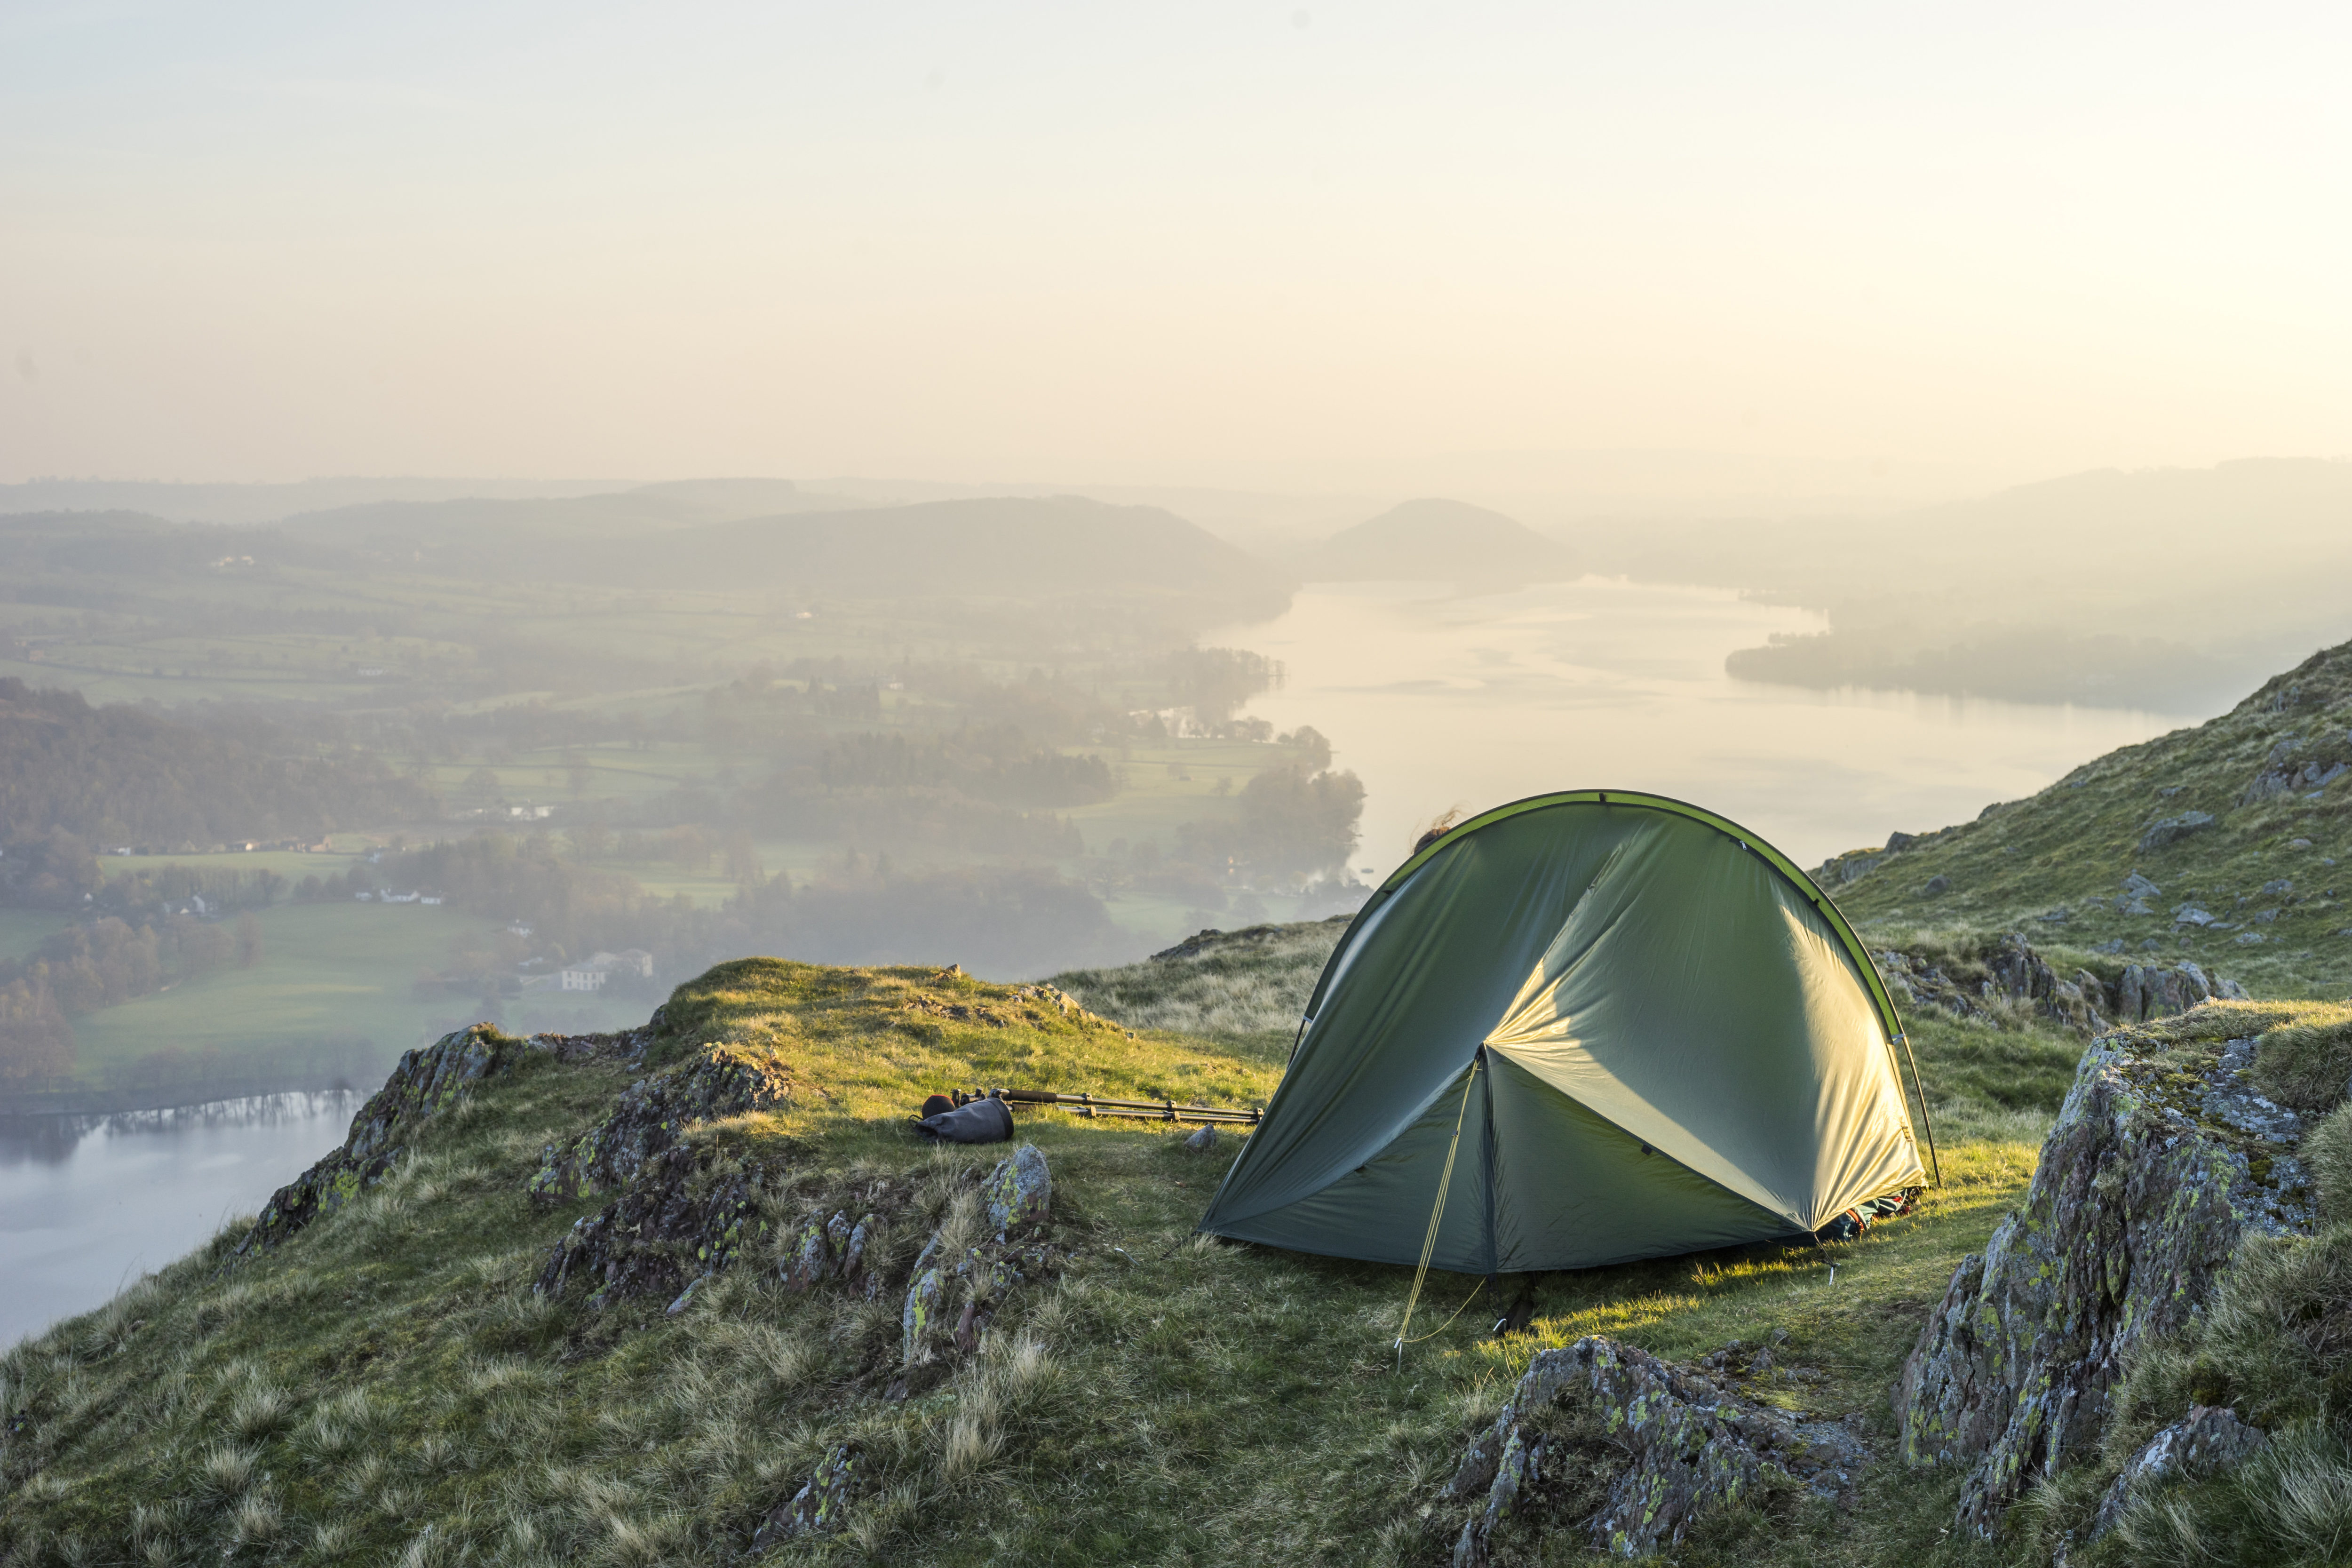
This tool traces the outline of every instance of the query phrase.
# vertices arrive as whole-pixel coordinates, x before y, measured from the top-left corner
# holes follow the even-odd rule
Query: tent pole
[[[1487,1068],[1482,1089],[1485,1121],[1482,1153],[1483,1177],[1486,1212],[1486,1272],[1490,1278],[1496,1272],[1498,1254],[1496,1229],[1497,1199],[1495,1180],[1496,1131],[1492,1090],[1494,1073],[1483,1043],[1478,1053],[1478,1061]]]
[[[1395,1344],[1400,1375],[1410,1325],[1436,1245],[1458,1151],[1461,1130],[1471,1091],[1475,1086],[1484,1054],[1483,1047],[1471,1065],[1469,1077],[1465,1081],[1456,1121],[1443,1170],[1417,1269]]]
[[[1926,1132],[1935,1184],[1939,1189],[1941,1185],[1939,1159],[1935,1142],[1924,1087],[1916,1058],[1909,1043],[1906,1030],[1897,1033],[1896,1039],[1902,1045],[1906,1058],[1909,1063],[1919,1106],[1922,1130]]]

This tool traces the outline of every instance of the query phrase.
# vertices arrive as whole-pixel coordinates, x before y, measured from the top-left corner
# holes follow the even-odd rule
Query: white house
[[[652,977],[654,963],[653,955],[645,950],[630,949],[618,953],[600,950],[583,963],[567,966],[560,972],[562,988],[566,991],[595,992],[600,990],[614,973],[628,973],[645,978]]]

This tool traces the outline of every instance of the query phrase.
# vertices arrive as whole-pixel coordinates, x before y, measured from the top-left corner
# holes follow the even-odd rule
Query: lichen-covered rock
[[[2048,1138],[2022,1206],[1999,1226],[1983,1254],[1964,1258],[1908,1362],[1896,1398],[1903,1456],[1910,1464],[1968,1465],[1958,1517],[1963,1527],[1989,1535],[2005,1507],[2030,1483],[2096,1449],[2126,1353],[2141,1341],[2178,1330],[2201,1304],[2243,1235],[2306,1229],[2312,1220],[2308,1184],[2293,1150],[2304,1131],[2301,1118],[2256,1093],[2248,1078],[2254,1041],[2163,1037],[2125,1030],[2094,1043]]]
[[[624,1187],[655,1156],[676,1144],[692,1124],[789,1104],[792,1086],[789,1071],[772,1056],[737,1047],[711,1046],[681,1064],[641,1080],[624,1091],[612,1113],[571,1142],[548,1146],[527,1190],[534,1199],[551,1204]]]
[[[593,1217],[583,1217],[551,1250],[535,1287],[540,1293],[560,1296],[573,1281],[586,1279],[593,1287],[588,1304],[600,1309],[635,1297],[677,1298],[695,1279],[719,1273],[766,1227],[756,1212],[757,1173],[719,1162],[709,1151],[681,1144],[654,1155],[616,1199]]]
[[[385,1083],[357,1112],[344,1143],[275,1194],[250,1231],[236,1245],[237,1255],[273,1247],[382,1178],[420,1125],[454,1104],[475,1082],[512,1069],[521,1058],[524,1043],[484,1024],[446,1035],[432,1046],[406,1052]]]
[[[1051,1180],[1046,1160],[1034,1144],[1024,1144],[1010,1157],[999,1163],[987,1180],[983,1189],[988,1222],[1001,1240],[1033,1230],[1043,1225],[1050,1209]]]
[[[911,1268],[901,1313],[901,1365],[910,1368],[934,1363],[946,1350],[971,1354],[999,1302],[1013,1286],[1052,1271],[1061,1256],[1043,1237],[1050,1211],[1051,1176],[1043,1152],[1025,1143],[1011,1157],[1000,1163],[980,1185],[985,1222],[994,1233],[978,1244],[957,1249],[943,1230],[930,1237]]]
[[[854,1226],[845,1212],[835,1211],[829,1219],[820,1214],[807,1217],[786,1253],[782,1269],[782,1282],[789,1290],[801,1291],[828,1277],[854,1278],[862,1264],[865,1244],[871,1235],[875,1218],[870,1215]]]
[[[807,1483],[792,1499],[772,1510],[755,1533],[750,1549],[755,1556],[780,1543],[838,1531],[859,1479],[859,1455],[853,1445],[840,1445],[829,1451]]]
[[[2095,1541],[2116,1525],[2134,1501],[2145,1496],[2160,1482],[2170,1478],[2202,1479],[2240,1463],[2265,1444],[2266,1434],[2239,1419],[2230,1408],[2193,1405],[2187,1416],[2159,1431],[2126,1462],[2103,1498],[2089,1536]]]
[[[1537,1354],[1493,1425],[1474,1440],[1442,1497],[1474,1503],[1453,1552],[1456,1568],[1475,1568],[1487,1561],[1492,1535],[1505,1521],[1536,1513],[1548,1467],[1589,1467],[1591,1455],[1561,1453],[1541,1417],[1548,1407],[1574,1406],[1597,1425],[1619,1468],[1598,1510],[1560,1523],[1581,1530],[1591,1549],[1632,1558],[1680,1544],[1691,1524],[1710,1509],[1753,1496],[1774,1480],[1788,1481],[1843,1506],[1869,1458],[1853,1420],[1814,1420],[1739,1394],[1735,1359],[1717,1357],[1713,1367],[1684,1367],[1598,1336]]]

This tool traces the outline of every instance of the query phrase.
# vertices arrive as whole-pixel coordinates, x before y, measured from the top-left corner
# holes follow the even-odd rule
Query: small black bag
[[[928,1139],[961,1143],[987,1143],[1008,1141],[1013,1136],[1013,1123],[1008,1109],[1000,1100],[980,1099],[957,1108],[923,1118],[916,1125]]]

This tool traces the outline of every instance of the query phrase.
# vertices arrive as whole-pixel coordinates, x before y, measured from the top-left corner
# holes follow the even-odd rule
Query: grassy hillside
[[[1337,924],[1201,938],[1152,963],[1068,979],[1121,1022],[1057,1006],[1053,995],[922,969],[836,970],[758,959],[724,965],[678,991],[647,1036],[551,1052],[505,1046],[511,1067],[420,1128],[381,1184],[265,1253],[236,1256],[246,1221],[117,1300],[0,1357],[0,1562],[730,1562],[844,1443],[860,1467],[841,1533],[782,1547],[779,1561],[1444,1563],[1460,1522],[1435,1490],[1536,1350],[1601,1331],[1678,1358],[1784,1333],[1783,1360],[1807,1373],[1790,1396],[1822,1415],[1861,1411],[1887,1446],[1886,1389],[1960,1253],[1979,1247],[2021,1188],[2078,1047],[2039,1030],[1926,1021],[1916,1033],[1942,1103],[1945,1184],[1918,1214],[1828,1251],[1769,1246],[1531,1279],[1531,1330],[1496,1342],[1475,1279],[1433,1275],[1402,1373],[1391,1350],[1411,1273],[1192,1237],[1229,1156],[1186,1152],[1178,1129],[1024,1113],[1017,1134],[1046,1153],[1055,1183],[1048,1264],[997,1298],[984,1342],[896,1396],[907,1266],[935,1226],[971,1232],[970,1184],[1003,1149],[926,1150],[905,1121],[923,1093],[955,1084],[1028,1084],[1249,1105],[1272,1092],[1298,1008]],[[552,1249],[613,1194],[538,1205],[525,1193],[546,1148],[576,1139],[635,1079],[714,1059],[755,1061],[790,1085],[786,1102],[688,1129],[701,1184],[740,1181],[752,1206],[740,1261],[667,1313],[667,1290],[593,1308],[583,1291],[533,1292]],[[1990,1562],[1943,1539],[1950,1487],[1885,1471],[1856,1515],[1726,1515],[1684,1553],[1688,1562]],[[888,1215],[871,1247],[876,1297],[833,1281],[795,1292],[782,1280],[806,1218],[865,1207]],[[1132,1027],[1150,1016],[1193,1020],[1214,1037]]]
[[[2032,798],[1991,806],[1976,821],[1839,857],[1815,873],[1850,916],[1867,925],[1872,942],[1898,943],[1915,929],[2022,930],[2033,942],[2174,963],[2184,957],[2241,981],[2257,996],[2342,994],[2352,977],[2352,644],[2316,654],[2211,721],[2092,760]],[[2154,890],[2126,884],[2137,872]]]

